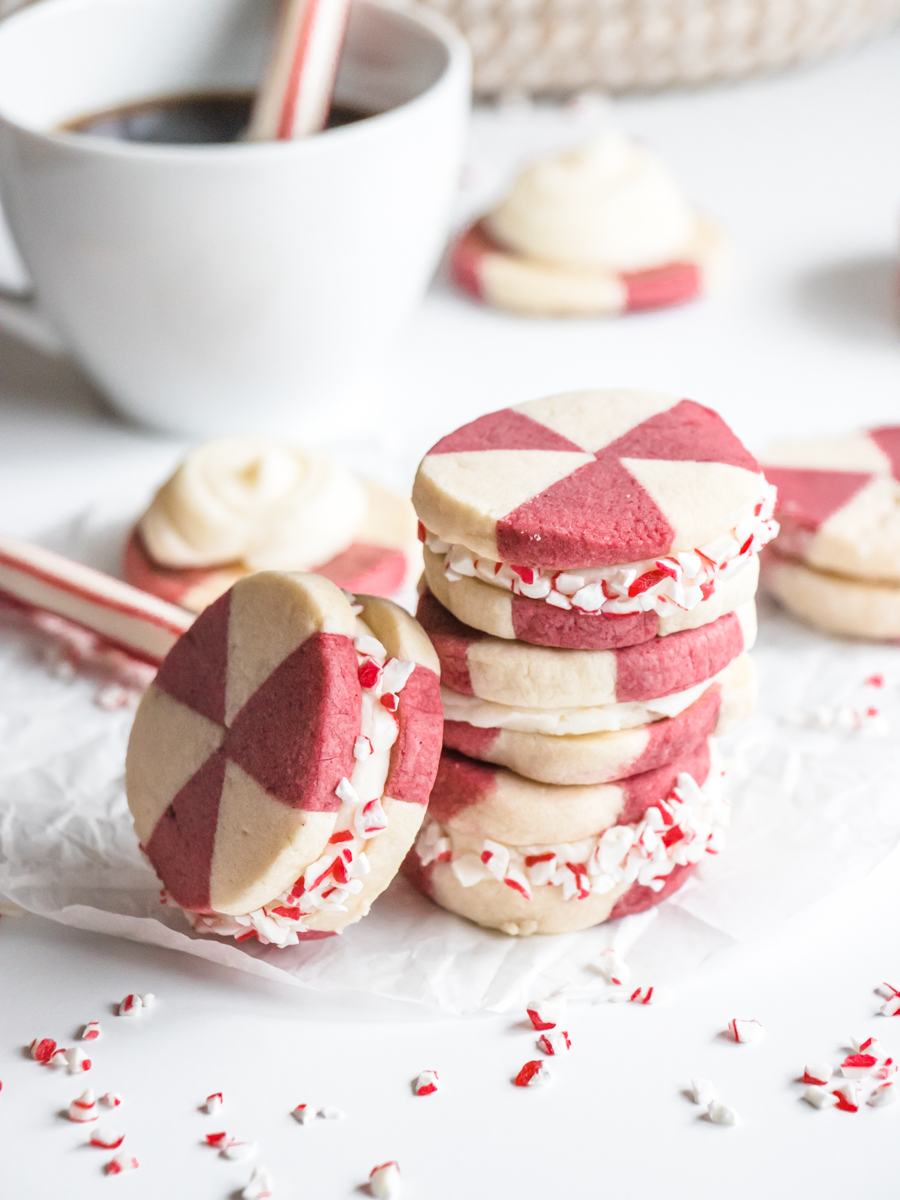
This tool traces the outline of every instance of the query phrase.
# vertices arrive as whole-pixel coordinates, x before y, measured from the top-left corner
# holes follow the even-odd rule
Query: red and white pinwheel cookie
[[[704,293],[726,258],[725,238],[714,224],[694,211],[663,164],[645,147],[608,128],[585,145],[542,158],[526,166],[496,208],[461,234],[451,254],[451,272],[459,287],[496,307],[519,314],[557,316],[607,316],[682,303]]]
[[[444,745],[481,761],[502,765],[530,779],[557,785],[603,784],[648,771],[676,760],[702,739],[729,733],[752,714],[757,696],[756,671],[749,655],[741,655],[716,676],[685,691],[658,700],[573,709],[522,708],[498,705],[442,688],[444,711]]]
[[[720,795],[721,772],[712,743],[703,742],[674,762],[650,772],[600,786],[558,787],[529,781],[505,769],[476,762],[444,750],[424,825],[402,869],[418,889],[444,907],[477,923],[515,935],[570,932],[651,907],[679,888],[698,863],[721,848],[729,808]]]
[[[751,600],[707,625],[617,650],[568,650],[497,638],[463,624],[424,589],[416,613],[440,658],[442,683],[458,693],[503,705],[537,708],[584,707],[651,700],[689,689],[719,673],[742,652],[752,649],[757,631],[755,603]]]
[[[374,483],[358,479],[324,454],[263,437],[226,437],[196,448],[162,487],[132,533],[125,548],[124,569],[129,583],[198,613],[246,574],[267,569],[314,572],[349,590],[385,595],[396,592],[416,571],[421,560],[415,540],[415,518],[408,500]]]
[[[778,528],[771,519],[776,495],[757,463],[716,413],[694,402],[659,393],[613,390],[564,394],[530,402],[481,417],[439,441],[420,464],[412,494],[425,546],[425,574],[430,590],[459,620],[495,636],[572,649],[617,649],[709,623],[754,597],[759,552]]]
[[[142,847],[172,900],[199,930],[282,945],[337,932],[361,917],[394,876],[421,823],[440,753],[442,720],[436,655],[418,623],[390,601],[363,596],[353,603],[333,583],[316,576],[262,571],[241,581],[203,613],[170,652],[138,709],[128,749],[126,776],[129,803]]]

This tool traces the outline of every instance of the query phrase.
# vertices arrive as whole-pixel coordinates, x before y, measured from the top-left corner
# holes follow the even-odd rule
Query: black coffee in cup
[[[198,92],[164,96],[87,114],[64,123],[59,127],[62,131],[131,142],[174,145],[205,144],[225,144],[240,141],[249,125],[255,94],[254,90]],[[358,109],[332,103],[326,127],[330,129],[361,120],[373,114]]]

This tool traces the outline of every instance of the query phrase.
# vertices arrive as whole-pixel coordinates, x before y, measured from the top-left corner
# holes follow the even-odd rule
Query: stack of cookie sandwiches
[[[439,441],[419,467],[413,495],[425,549],[425,571],[418,615],[441,660],[445,742],[429,812],[403,871],[420,890],[451,911],[511,934],[572,931],[647,908],[677,889],[706,854],[718,852],[727,815],[714,739],[749,714],[755,701],[755,676],[746,652],[754,642],[758,552],[773,536],[775,492],[755,460],[716,413],[688,400],[658,393],[619,390],[575,393],[533,401],[480,418]]]
[[[767,474],[778,486],[781,533],[764,557],[764,585],[791,612],[822,629],[847,636],[889,640],[900,639],[900,425],[841,436],[785,441],[769,447],[764,456]]]

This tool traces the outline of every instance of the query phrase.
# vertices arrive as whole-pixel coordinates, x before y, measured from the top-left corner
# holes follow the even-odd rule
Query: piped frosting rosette
[[[570,932],[651,907],[679,888],[700,862],[722,850],[729,809],[721,793],[721,769],[713,744],[704,741],[673,764],[613,783],[590,787],[554,787],[533,782],[500,768],[478,763],[444,750],[426,821],[404,865],[404,875],[442,906],[481,925],[515,935]]]
[[[456,282],[469,293],[498,308],[522,314],[572,316],[609,315],[681,303],[707,291],[721,270],[726,254],[725,239],[716,225],[692,209],[666,167],[645,147],[609,129],[584,146],[542,158],[522,169],[504,199],[486,216],[462,232],[452,251],[451,269]]]
[[[437,658],[419,625],[391,601],[364,596],[348,598],[331,582],[312,575],[261,572],[241,581],[203,613],[168,655],[136,714],[127,757],[127,795],[142,848],[163,883],[166,901],[181,907],[197,930],[282,946],[339,932],[362,916],[394,876],[421,823],[438,760],[442,725]]]
[[[126,547],[125,565],[128,582],[199,612],[240,578],[256,570],[312,571],[351,589],[387,594],[398,589],[419,557],[414,548],[415,523],[409,501],[375,484],[358,479],[328,455],[267,437],[235,436],[215,440],[194,449],[157,493]]]

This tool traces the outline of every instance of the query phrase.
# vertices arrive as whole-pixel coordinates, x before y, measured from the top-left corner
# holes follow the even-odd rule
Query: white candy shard
[[[396,1161],[390,1161],[375,1167],[370,1173],[369,1182],[369,1189],[372,1196],[377,1200],[393,1200],[400,1195],[401,1189],[400,1169]]]
[[[114,1131],[99,1127],[92,1132],[90,1139],[90,1145],[105,1149],[117,1149],[124,1141],[125,1135]]]
[[[812,1106],[817,1109],[822,1109],[835,1106],[838,1101],[833,1092],[821,1086],[809,1086],[803,1094],[803,1099]]]
[[[258,1151],[258,1143],[254,1142],[247,1142],[229,1141],[220,1151],[221,1156],[230,1160],[245,1160],[255,1156]]]
[[[122,1105],[122,1098],[120,1094],[109,1092],[100,1097],[99,1102],[106,1107],[113,1109]]]
[[[118,1174],[124,1171],[129,1170],[137,1169],[139,1165],[136,1158],[123,1154],[118,1154],[104,1167],[107,1174]]]
[[[120,1003],[118,1007],[118,1015],[124,1016],[129,1015],[137,1015],[143,1007],[143,1002],[141,996],[134,994],[128,994]]]
[[[729,1029],[735,1043],[747,1043],[759,1040],[764,1036],[764,1028],[758,1020],[752,1019],[733,1019],[729,1024]]]
[[[223,1102],[223,1096],[222,1092],[211,1094],[207,1097],[204,1105],[204,1109],[207,1114],[213,1115],[221,1109]]]
[[[631,970],[616,950],[609,948],[602,952],[595,964],[596,967],[609,983],[618,986],[623,985],[628,982],[631,976]]]
[[[422,1071],[416,1081],[414,1089],[417,1096],[424,1096],[433,1094],[438,1090],[439,1086],[438,1075],[436,1071],[431,1069]]]
[[[888,983],[884,983],[875,988],[875,993],[885,999],[889,999],[898,994],[898,990]]]
[[[543,1000],[530,1002],[526,1009],[528,1015],[534,1028],[540,1032],[554,1028],[564,1017],[567,1006],[565,998],[561,996],[555,996]]]
[[[93,1090],[87,1088],[79,1097],[70,1103],[68,1111],[69,1120],[80,1123],[92,1122],[98,1119],[97,1106]]]
[[[292,1114],[297,1121],[302,1124],[310,1123],[315,1120],[318,1114],[316,1109],[312,1106],[304,1103],[297,1106],[292,1110]]]
[[[738,1118],[735,1110],[722,1102],[714,1099],[710,1104],[708,1110],[708,1114],[709,1118],[713,1123],[728,1126],[733,1126],[737,1124]]]
[[[876,1087],[867,1100],[867,1104],[873,1107],[878,1107],[895,1103],[897,1099],[897,1086],[889,1081]]]
[[[705,1108],[709,1106],[716,1097],[714,1086],[709,1080],[701,1079],[691,1079],[691,1096],[694,1103]]]
[[[895,993],[880,1007],[879,1011],[882,1015],[889,1016],[893,1016],[900,1015],[900,994]]]
[[[845,1105],[849,1106],[854,1111],[858,1110],[859,1085],[851,1080],[847,1080],[834,1089],[835,1093],[839,1098],[838,1104],[842,1098]]]
[[[77,1046],[64,1051],[66,1061],[69,1074],[76,1074],[83,1073],[90,1070],[92,1065],[92,1060],[88,1058],[80,1048]]]
[[[551,1074],[545,1060],[531,1060],[524,1065],[518,1073],[514,1080],[515,1085],[520,1087],[545,1086],[551,1082]]]
[[[47,1065],[55,1069],[63,1068],[68,1066],[68,1061],[66,1055],[66,1050],[60,1048],[55,1051],[50,1058]]]
[[[342,1120],[346,1117],[344,1111],[336,1107],[330,1106],[326,1106],[318,1109],[318,1115],[321,1119],[330,1120]]]
[[[888,1055],[884,1048],[879,1043],[876,1038],[870,1036],[862,1040],[855,1037],[851,1037],[850,1042],[854,1050],[859,1053],[872,1055],[880,1061],[886,1059]]]
[[[831,1078],[833,1074],[833,1068],[828,1063],[815,1063],[811,1064],[807,1064],[804,1070],[803,1082],[812,1085],[825,1085]]]
[[[265,1200],[273,1195],[274,1186],[271,1175],[267,1168],[263,1166],[259,1166],[254,1169],[250,1180],[241,1193],[242,1200]]]
[[[567,1031],[559,1030],[555,1032],[542,1034],[537,1041],[538,1048],[548,1055],[554,1056],[568,1053],[571,1047],[571,1040]]]
[[[155,993],[145,993],[140,996],[141,1001],[144,1008],[149,1008],[154,1006],[156,1001]]]
[[[101,1028],[98,1022],[94,1021],[88,1023],[84,1026],[80,1035],[81,1040],[96,1040],[100,1038],[101,1034]]]

